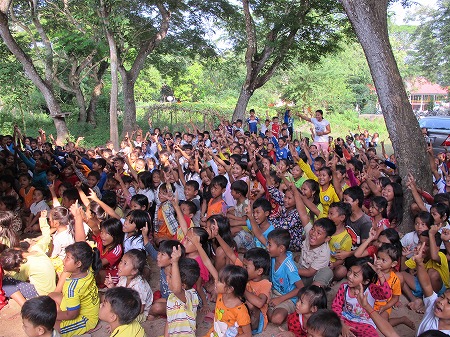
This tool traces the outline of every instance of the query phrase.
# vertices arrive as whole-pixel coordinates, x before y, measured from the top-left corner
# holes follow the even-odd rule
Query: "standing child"
[[[138,292],[142,305],[136,320],[141,323],[146,321],[150,308],[153,302],[153,293],[147,281],[142,277],[146,263],[146,255],[144,251],[134,249],[130,249],[122,258],[118,266],[118,274],[119,280],[116,286],[130,288],[135,290]],[[115,287],[115,284],[110,274],[105,280],[105,285],[109,288]]]
[[[369,313],[358,303],[357,298],[361,283],[363,286],[364,294],[367,294],[369,303],[372,308],[376,300],[383,300],[389,298],[392,294],[389,285],[386,281],[383,273],[379,272],[378,277],[381,286],[375,284],[377,277],[374,267],[369,261],[369,259],[357,259],[349,269],[347,276],[347,282],[342,283],[332,303],[332,308],[339,316],[344,324],[343,329],[343,335],[347,335],[351,330],[356,337],[378,337],[378,333],[375,325],[371,318]]]
[[[64,260],[64,271],[72,274],[65,281],[62,293],[51,293],[50,295],[59,305],[56,324],[59,328],[62,336],[69,337],[85,333],[96,326],[98,322],[98,314],[99,304],[98,289],[95,282],[94,273],[91,267],[95,263],[93,249],[85,242],[76,242],[66,248],[66,256]]]
[[[106,291],[104,299],[100,306],[99,313],[99,319],[108,323],[111,333],[110,337],[127,337],[131,336],[136,337],[145,337],[146,335],[144,330],[136,319],[139,314],[141,306],[139,295],[135,290],[129,288],[117,287]]]
[[[174,246],[171,258],[171,267],[167,267],[167,281],[171,292],[167,300],[167,319],[164,336],[167,337],[177,335],[175,336],[195,337],[196,333],[196,322],[197,310],[199,303],[199,299],[198,294],[193,287],[200,275],[200,269],[198,264],[195,260],[188,258],[181,258],[183,251],[179,245],[176,249]]]

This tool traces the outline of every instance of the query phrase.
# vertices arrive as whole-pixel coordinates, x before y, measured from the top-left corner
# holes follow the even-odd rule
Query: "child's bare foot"
[[[415,331],[416,327],[415,328],[415,323],[407,317],[405,316],[403,316],[403,321],[402,323],[407,326],[414,331]]]
[[[418,313],[424,313],[424,304],[422,299],[415,299],[415,300],[411,302],[407,305],[409,309],[416,311]]]

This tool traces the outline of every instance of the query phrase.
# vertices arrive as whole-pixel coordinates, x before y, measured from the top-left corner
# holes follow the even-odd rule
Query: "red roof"
[[[447,95],[448,93],[448,87],[444,88],[437,84],[432,83],[427,80],[428,79],[422,78],[416,78],[413,82],[407,83],[407,87],[409,90],[411,94],[432,94]]]

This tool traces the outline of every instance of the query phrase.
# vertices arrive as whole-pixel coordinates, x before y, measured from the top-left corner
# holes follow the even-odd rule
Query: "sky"
[[[406,23],[404,21],[405,16],[408,12],[412,12],[420,6],[426,5],[427,6],[432,7],[436,7],[437,0],[412,0],[413,2],[417,4],[411,6],[410,8],[403,8],[400,2],[401,1],[398,1],[391,5],[388,10],[394,12],[395,14],[395,22],[398,24]],[[418,22],[415,23],[419,24]]]

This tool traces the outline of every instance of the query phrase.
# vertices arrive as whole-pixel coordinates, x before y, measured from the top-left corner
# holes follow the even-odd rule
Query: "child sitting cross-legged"
[[[57,311],[57,307],[55,301],[48,296],[39,296],[25,302],[21,309],[21,313],[23,325],[23,329],[28,337],[33,337],[37,336],[44,337],[60,337],[60,335],[54,327],[56,321]]]
[[[197,292],[193,287],[200,275],[200,268],[198,264],[194,259],[188,258],[183,258],[184,253],[180,245],[177,247],[173,247],[173,251],[171,257],[171,266],[166,268],[167,281],[171,292],[167,300],[167,320],[165,330],[165,337],[174,336],[195,336],[196,332],[196,323],[197,309],[199,305],[199,297]]]
[[[130,336],[137,337],[145,337],[146,335],[144,330],[136,319],[140,312],[141,306],[140,296],[136,291],[130,288],[120,287],[116,287],[106,290],[103,302],[101,303],[98,315],[100,319],[108,323],[111,333],[110,337],[126,337]]]

